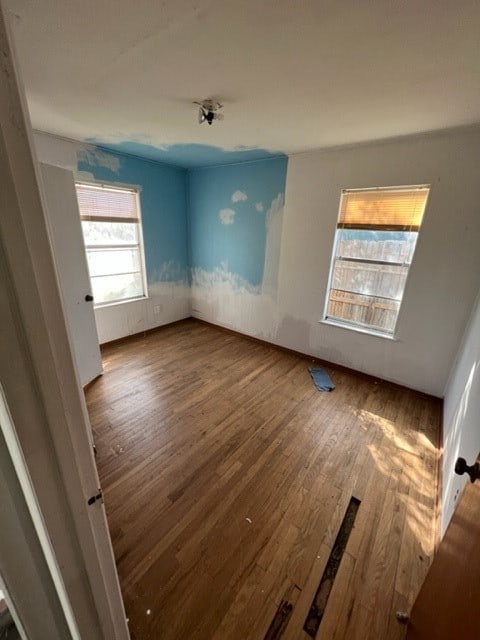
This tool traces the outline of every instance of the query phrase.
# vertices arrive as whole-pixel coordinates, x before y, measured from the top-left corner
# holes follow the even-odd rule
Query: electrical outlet
[[[163,308],[163,305],[161,304],[157,304],[159,305],[154,305],[153,309],[154,313],[154,315],[158,315],[162,312]]]

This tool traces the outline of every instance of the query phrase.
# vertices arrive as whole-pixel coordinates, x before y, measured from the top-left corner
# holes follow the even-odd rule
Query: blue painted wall
[[[189,172],[189,227],[190,261],[192,269],[199,268],[209,272],[217,268],[224,268],[254,286],[261,286],[265,257],[266,235],[266,216],[271,205],[280,193],[284,195],[288,160],[287,156],[282,156],[260,161],[235,164],[193,170]]]
[[[91,173],[95,180],[139,186],[141,203],[147,279],[148,283],[188,281],[192,269],[198,268],[210,272],[218,268],[226,270],[254,287],[262,284],[265,256],[267,231],[266,218],[273,202],[285,193],[288,156],[274,156],[267,159],[189,170],[93,146],[78,157],[78,171]],[[234,161],[240,152],[225,152]]]
[[[140,197],[142,216],[146,266],[148,283],[187,281],[189,273],[187,242],[187,197],[188,183],[187,170],[99,149],[102,159],[101,163],[97,160],[95,150],[91,152],[80,157],[78,163],[78,170],[91,173],[95,179],[112,183],[117,182],[141,187]],[[112,161],[108,162],[109,154]]]

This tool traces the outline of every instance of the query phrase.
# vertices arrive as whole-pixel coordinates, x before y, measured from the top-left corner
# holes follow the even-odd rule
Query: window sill
[[[398,341],[398,338],[392,335],[369,329],[355,326],[340,322],[330,319],[324,319],[319,321],[320,324],[324,324],[338,328],[356,332],[379,338],[385,339],[391,341]]]
[[[112,307],[148,300],[150,296],[146,295],[144,296],[117,301],[102,303],[95,305],[94,303],[94,310]]]

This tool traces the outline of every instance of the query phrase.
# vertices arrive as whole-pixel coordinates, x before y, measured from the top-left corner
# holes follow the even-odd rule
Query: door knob
[[[89,294],[88,294],[86,295],[85,296],[85,301],[90,302],[94,300],[93,296]]]
[[[474,480],[480,479],[480,463],[476,462],[473,465],[469,466],[464,458],[458,458],[455,465],[455,473],[459,475],[468,474],[472,483],[476,481]]]

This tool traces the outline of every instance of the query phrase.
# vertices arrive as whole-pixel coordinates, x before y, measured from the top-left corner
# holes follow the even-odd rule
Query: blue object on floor
[[[315,368],[313,367],[309,369],[312,378],[316,387],[320,391],[331,391],[335,389],[335,385],[326,370],[322,368]]]

